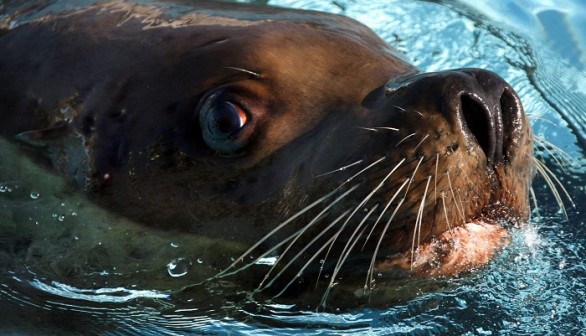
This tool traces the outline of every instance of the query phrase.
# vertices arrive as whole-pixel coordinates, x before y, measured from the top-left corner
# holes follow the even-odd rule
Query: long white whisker
[[[326,301],[330,291],[334,284],[334,282],[340,271],[342,266],[350,254],[350,253],[364,231],[366,227],[363,225],[366,221],[374,212],[378,206],[374,206],[363,219],[357,227],[349,239],[345,246],[331,275],[330,282],[324,294],[320,303],[321,307],[325,306]],[[360,234],[356,235],[360,230]]]
[[[383,126],[375,127],[366,127],[356,126],[356,128],[373,132],[379,132],[380,130],[399,131],[399,129],[394,127]]]
[[[446,205],[445,198],[447,197],[445,192],[443,190],[442,193],[442,198],[443,209],[447,225],[448,225],[448,230],[451,230],[451,227],[448,215],[447,207]]]
[[[256,78],[260,78],[262,77],[261,74],[242,68],[236,67],[226,66],[223,68],[230,69],[238,71],[249,74]]]
[[[336,169],[331,171],[314,176],[314,178],[317,178],[331,174],[343,171],[351,167],[359,164],[363,162],[365,160],[359,160],[355,162],[350,164]]]
[[[439,153],[436,153],[435,173],[434,178],[434,204],[438,203],[437,202],[437,178],[438,174],[439,158]]]
[[[375,132],[378,132],[379,130],[375,128],[364,127],[358,126],[354,126],[359,129]]]
[[[532,158],[535,164],[535,167],[544,179],[550,188],[553,195],[561,209],[567,221],[568,217],[563,201],[556,187],[556,183],[559,186],[573,207],[575,208],[575,205],[569,194],[561,182],[549,168],[543,163],[536,158]]]
[[[262,289],[262,282],[260,286],[259,284],[258,290],[263,290],[271,286],[294,262],[308,249],[316,242],[326,233],[339,222],[339,221],[350,213],[350,210],[347,210],[339,216],[323,230],[317,235],[286,264],[273,278],[270,282],[268,282]],[[304,270],[315,257],[311,258],[299,272],[300,274]],[[281,291],[286,290],[287,286]],[[275,296],[279,296],[279,294]]]
[[[395,146],[395,147],[399,147],[398,146],[409,138],[417,134],[415,131],[414,133],[412,133],[408,135],[398,142]]]
[[[372,278],[374,270],[374,266],[376,259],[382,240],[392,221],[405,199],[404,196],[398,203],[390,217],[382,231],[379,237],[379,239],[374,250],[370,265],[368,269],[366,279],[365,288],[367,288],[368,284],[372,282]],[[390,204],[396,199],[399,194],[407,185],[410,180],[406,179],[401,186],[397,189],[395,193],[391,198],[388,204]]]
[[[564,173],[567,173],[564,162],[568,165],[573,166],[576,164],[576,160],[567,154],[561,149],[553,144],[554,143],[549,142],[544,139],[538,137],[534,137],[535,142],[537,142],[543,150],[550,155],[555,162],[560,166]]]
[[[375,129],[380,130],[378,129],[386,130],[395,131],[399,131],[399,128],[392,127],[388,127],[382,126],[380,127],[375,127]]]
[[[464,213],[463,209],[461,209],[458,203],[458,200],[455,195],[451,180],[450,176],[449,171],[446,171],[446,174],[448,178],[448,182],[451,194],[453,199],[453,203],[456,208],[457,209],[463,223],[465,223]]]
[[[346,184],[353,180],[355,178],[360,175],[366,171],[370,169],[381,162],[387,158],[384,156],[383,156],[366,167],[354,175],[347,179],[338,187],[333,191],[336,191]]]
[[[413,151],[416,152],[418,148],[429,136],[430,135],[425,135],[425,137],[414,147]]]
[[[365,247],[373,232],[377,226],[383,216],[386,212],[389,207],[390,207],[391,203],[394,199],[393,197],[385,206],[383,210],[381,212],[379,216],[373,225],[363,244],[362,249]],[[399,166],[401,164],[405,161],[405,158],[395,166],[391,172],[391,173],[395,171]],[[411,181],[411,179],[404,181],[404,184]],[[402,188],[403,187],[399,188],[402,189]]]
[[[210,279],[214,279],[224,277],[230,274],[232,274],[235,272],[229,273],[227,272],[234,268],[237,264],[241,262],[255,250],[259,246],[269,238],[284,227],[286,226],[305,213],[326,200],[336,193],[336,189],[307,206],[303,209],[295,214],[272,230],[267,234],[240,256],[230,265],[225,269]],[[348,191],[354,191],[359,186],[355,186]],[[254,261],[248,265],[254,264],[260,257]]]
[[[263,286],[264,281],[269,277],[271,273],[290,249],[304,232],[311,227],[328,211],[335,205],[344,198],[359,187],[357,185],[352,188],[348,190],[337,198],[320,212],[319,214],[314,217],[312,221],[305,225],[292,236],[294,238],[280,255],[276,262],[274,263],[258,286],[259,288]]]
[[[298,275],[302,274],[303,271],[323,252],[325,248],[329,246],[330,248],[337,237],[336,236],[332,236],[331,238],[322,245],[318,251],[317,250],[300,270],[298,273]],[[296,279],[295,276],[291,281],[287,283],[283,289],[277,294],[273,297],[276,298],[282,295],[286,290]],[[340,219],[344,216],[340,216],[339,219]]]
[[[548,174],[556,183],[562,190],[568,200],[575,209],[576,206],[574,202],[573,202],[572,198],[564,186],[554,173],[547,167],[547,165],[536,158],[533,158],[536,163],[543,168],[544,171],[548,173]]]
[[[409,180],[409,183],[405,192],[405,197],[406,197],[409,191],[411,185],[414,180],[416,174],[424,158],[423,156],[422,156],[419,161],[415,168],[411,177]]]
[[[383,187],[385,183],[398,168],[403,164],[406,159],[404,157],[381,181],[360,203],[356,206],[354,210],[347,219],[343,226],[344,228],[350,220],[372,197],[375,193]],[[347,248],[350,241],[349,239],[342,252],[342,255]],[[340,267],[339,260],[336,266],[336,270]],[[331,284],[334,280],[334,277],[331,278]],[[355,234],[358,229],[357,227],[353,235]]]
[[[418,210],[413,236],[411,251],[411,268],[413,267],[415,252],[415,248],[416,236],[417,238],[417,247],[420,243],[421,229],[423,218],[423,212],[428,190],[431,180],[431,176],[428,176],[426,187]]]
[[[539,209],[538,204],[537,198],[533,187],[530,187],[530,193],[534,206],[534,208],[536,212],[538,217],[540,217]]]

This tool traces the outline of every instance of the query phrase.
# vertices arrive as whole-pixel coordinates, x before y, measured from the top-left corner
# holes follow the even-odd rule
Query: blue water
[[[414,335],[586,335],[586,158],[586,3],[579,0],[556,2],[556,8],[544,0],[490,1],[399,1],[337,0],[333,1],[270,1],[271,4],[298,8],[315,9],[347,15],[368,25],[391,45],[404,52],[411,61],[423,70],[432,71],[463,67],[479,67],[493,70],[509,81],[517,91],[533,121],[534,133],[546,141],[546,147],[538,146],[537,156],[548,165],[560,182],[556,187],[560,195],[561,205],[543,177],[537,176],[534,183],[535,203],[531,224],[513,231],[513,244],[487,268],[461,278],[451,279],[437,291],[422,291],[420,295],[402,304],[376,309],[360,309],[335,313],[304,311],[281,305],[263,305],[253,302],[213,304],[204,297],[178,306],[162,291],[120,287],[117,279],[122,270],[108,267],[95,260],[96,270],[103,266],[104,272],[94,289],[80,289],[74,284],[59,282],[59,259],[50,264],[56,270],[35,278],[35,265],[23,263],[16,267],[0,253],[0,265],[5,269],[0,287],[0,333],[16,335],[59,335],[72,333],[114,335],[249,334],[256,335],[323,334]],[[21,175],[0,175],[0,215],[2,226],[9,227],[16,216],[15,206],[36,195]],[[55,208],[47,213],[30,215],[57,223],[83,215],[84,208],[73,200],[57,198]],[[50,184],[45,180],[30,182],[43,196],[52,191],[43,189],[40,183]],[[66,241],[62,232],[52,232],[50,237],[61,243]],[[96,236],[110,229],[106,226],[91,229]],[[0,244],[6,244],[15,237],[0,237]],[[56,195],[67,195],[66,187],[60,186]],[[76,254],[68,244],[62,253]],[[58,243],[39,243],[40,248]],[[32,275],[25,278],[23,270],[29,270]]]

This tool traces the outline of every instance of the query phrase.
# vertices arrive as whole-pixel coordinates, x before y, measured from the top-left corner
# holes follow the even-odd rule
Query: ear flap
[[[85,139],[71,127],[69,122],[65,121],[61,121],[50,127],[37,130],[32,130],[20,133],[15,136],[15,140],[25,145],[46,158],[51,162],[52,166],[64,175],[70,178],[78,185],[83,188],[87,186],[88,173],[89,169],[89,156],[85,144]]]

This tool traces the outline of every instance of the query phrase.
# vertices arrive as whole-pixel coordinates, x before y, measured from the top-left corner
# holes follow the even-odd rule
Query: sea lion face
[[[51,19],[51,25],[24,25],[2,38],[18,47],[21,37],[50,36],[52,44],[38,63],[45,67],[46,77],[26,71],[28,100],[36,100],[34,124],[49,127],[66,123],[88,155],[82,163],[60,155],[58,168],[75,176],[98,203],[143,224],[247,242],[261,256],[280,255],[280,265],[306,271],[319,269],[318,256],[337,274],[347,262],[368,271],[421,270],[431,274],[450,274],[485,263],[486,254],[438,272],[437,264],[455,260],[443,233],[458,234],[457,228],[478,228],[478,239],[499,247],[506,238],[501,231],[484,225],[527,219],[532,150],[531,131],[515,91],[499,77],[485,70],[467,69],[428,74],[420,73],[363,26],[339,16],[267,9],[261,13],[242,7],[228,6],[222,13],[206,12],[207,18],[190,24],[186,18],[169,20],[177,25],[145,27],[145,15],[136,8],[129,13],[99,6]],[[30,141],[29,125],[5,126],[4,134],[19,134],[21,141]],[[421,254],[436,252],[428,261],[417,262],[415,248],[424,243]],[[47,90],[49,78],[67,83]],[[11,63],[11,54],[1,61]],[[433,238],[444,245],[433,246]],[[65,119],[63,111],[72,111]]]

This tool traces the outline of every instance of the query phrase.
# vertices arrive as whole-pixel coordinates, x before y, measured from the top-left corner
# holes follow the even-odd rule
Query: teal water
[[[452,279],[440,290],[423,293],[405,303],[384,308],[325,313],[279,305],[262,305],[253,301],[216,304],[214,294],[178,305],[161,289],[123,286],[125,271],[155,277],[139,265],[105,265],[100,259],[100,253],[116,254],[107,241],[100,241],[101,249],[92,250],[96,257],[82,265],[61,265],[69,259],[44,260],[56,256],[43,254],[45,250],[60,248],[59,255],[74,255],[87,248],[76,242],[85,238],[73,225],[80,217],[109,216],[89,207],[65,186],[38,172],[17,158],[6,159],[11,152],[0,144],[3,156],[0,165],[0,223],[3,229],[0,238],[0,335],[186,335],[190,334],[313,335],[367,334],[372,335],[576,335],[586,333],[586,204],[586,52],[585,23],[586,4],[578,0],[557,2],[520,0],[514,1],[397,1],[338,0],[334,1],[268,1],[275,5],[327,11],[350,16],[368,25],[393,46],[402,51],[422,70],[432,71],[461,67],[481,67],[495,71],[510,82],[520,95],[527,112],[531,114],[535,133],[548,142],[538,150],[538,157],[551,168],[570,197],[566,197],[558,184],[562,207],[544,179],[538,176],[534,183],[535,205],[530,225],[513,231],[513,244],[487,268],[461,278]],[[9,249],[18,250],[18,244],[29,244],[14,233],[19,228],[10,228],[22,216],[64,227],[61,231],[52,229],[36,235],[36,251],[29,250],[22,263],[15,263]],[[64,268],[74,273],[76,267],[88,267],[102,272],[93,288],[84,288],[62,281]],[[166,241],[155,241],[150,255],[171,261],[173,246],[169,247]],[[112,223],[123,220],[109,217],[90,228],[95,237],[112,229]],[[31,260],[52,267],[46,274],[37,274]],[[34,206],[38,200],[54,205],[49,211],[40,213]],[[159,271],[165,272],[165,262]]]

